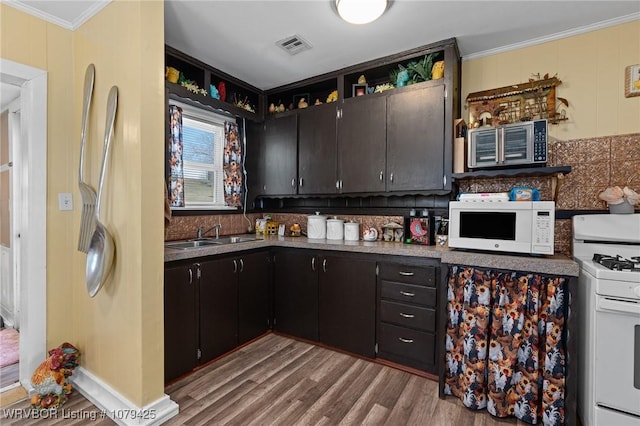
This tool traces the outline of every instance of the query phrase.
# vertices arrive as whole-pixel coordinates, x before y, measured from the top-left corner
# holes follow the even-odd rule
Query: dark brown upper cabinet
[[[386,116],[386,98],[379,96],[368,96],[344,102],[339,110],[338,137],[338,185],[341,193],[385,192],[386,136],[387,121]]]
[[[263,143],[260,149],[262,174],[260,181],[262,185],[262,194],[275,195],[295,195],[297,191],[297,116],[293,114],[270,119],[265,122]]]
[[[444,159],[445,137],[445,100],[444,96],[445,88],[444,83],[432,87],[418,88],[412,90],[390,95],[387,99],[387,191],[418,191],[426,189],[443,189],[445,184]]]
[[[298,114],[298,194],[326,194],[337,193],[337,168],[336,117],[337,111],[335,102],[301,110]]]

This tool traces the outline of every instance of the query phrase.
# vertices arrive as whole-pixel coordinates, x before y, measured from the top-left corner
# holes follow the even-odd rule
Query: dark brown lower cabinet
[[[378,281],[378,300],[377,333],[378,357],[387,360],[432,373],[437,373],[437,360],[440,352],[437,347],[437,287],[439,280],[439,266],[381,262],[379,266]]]
[[[233,255],[215,256],[197,261],[168,263],[165,270],[165,381],[170,381],[268,331],[270,327],[288,335],[322,343],[334,348],[369,358],[379,358],[431,373],[436,373],[439,354],[438,343],[437,287],[440,280],[440,268],[437,260],[397,257],[399,261],[390,261],[377,255],[303,249],[281,248],[272,255],[270,250],[239,252]]]
[[[268,331],[270,316],[270,251],[264,251],[241,253],[235,256],[216,256],[192,262],[178,262],[166,265],[164,278],[165,344],[165,383],[193,370],[198,364],[203,364]]]
[[[376,275],[376,260],[355,259],[342,256],[321,254],[318,258],[319,270],[319,340],[323,343],[350,352],[371,358],[375,357],[375,307],[376,293],[375,289]]]
[[[237,266],[235,269],[232,258],[224,258],[205,261],[200,263],[199,314],[200,318],[199,343],[200,354],[199,362],[204,363],[233,349],[238,343],[238,313]]]
[[[331,252],[304,250],[281,250],[276,253],[274,269],[274,328],[278,331],[298,337],[321,342],[336,348],[371,358],[375,357],[375,315],[376,297],[375,288],[376,264],[375,259],[365,259]]]
[[[197,364],[197,341],[198,331],[196,309],[196,284],[194,280],[195,276],[191,264],[181,264],[175,266],[165,267],[164,280],[164,366],[165,381],[170,381],[194,369]]]
[[[318,341],[318,290],[317,261],[315,253],[310,250],[278,250],[274,257],[274,329],[278,331],[298,337],[314,341]]]
[[[270,305],[270,291],[271,257],[268,250],[249,254],[243,254],[237,259],[238,277],[238,343],[243,344],[269,331],[271,314]]]

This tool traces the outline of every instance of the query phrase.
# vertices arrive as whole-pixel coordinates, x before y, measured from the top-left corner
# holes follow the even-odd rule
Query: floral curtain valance
[[[565,321],[567,305],[565,279],[521,272],[501,272],[462,266],[450,266],[448,284],[445,394],[458,396],[468,408],[488,410],[492,415],[500,417],[514,416],[527,423],[535,424],[541,420],[544,425],[563,425],[565,420],[565,407],[564,403],[566,354]]]

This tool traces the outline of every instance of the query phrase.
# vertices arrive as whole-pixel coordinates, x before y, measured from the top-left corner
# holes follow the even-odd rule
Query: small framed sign
[[[278,236],[285,236],[285,226],[284,224],[280,224],[278,230]]]
[[[353,84],[352,87],[352,97],[361,96],[366,95],[368,86],[367,84]]]
[[[625,72],[625,97],[629,97],[640,96],[640,63],[635,65],[631,65],[626,67]]]

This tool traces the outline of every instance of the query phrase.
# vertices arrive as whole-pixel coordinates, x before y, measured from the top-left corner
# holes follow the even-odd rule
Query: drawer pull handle
[[[403,276],[412,276],[415,274],[412,272],[406,272],[400,271],[399,274]]]
[[[410,314],[402,313],[401,311],[400,316],[401,316],[405,318],[414,318],[415,316],[414,314]]]
[[[414,297],[415,295],[415,293],[408,292],[402,291],[400,291],[400,294],[404,296],[410,297]]]
[[[412,343],[415,341],[412,339],[407,339],[400,337],[399,336],[399,340],[404,343]]]

